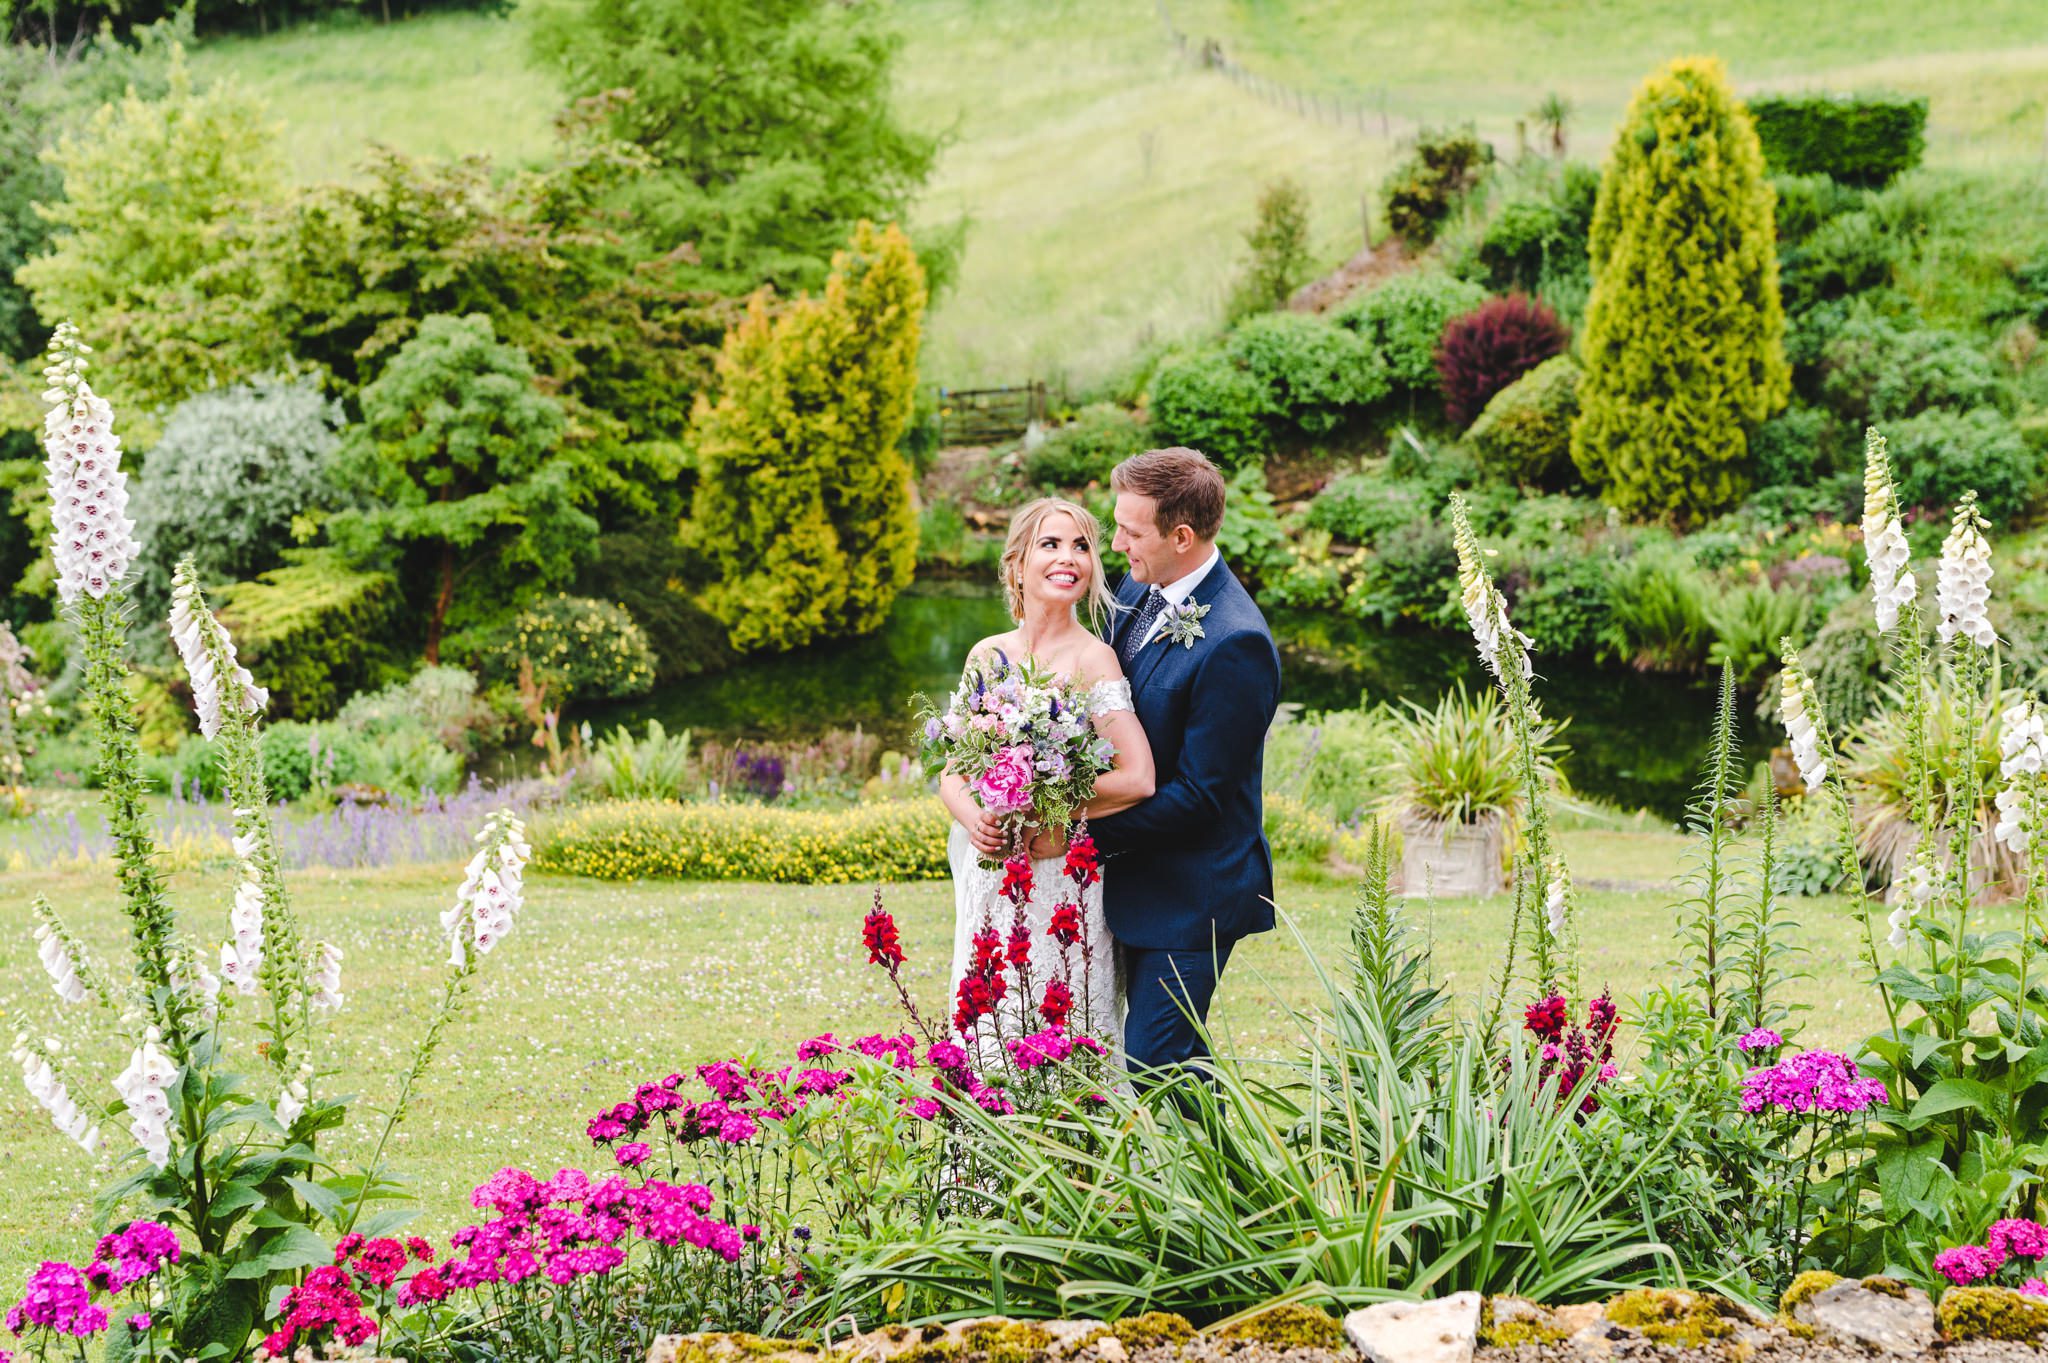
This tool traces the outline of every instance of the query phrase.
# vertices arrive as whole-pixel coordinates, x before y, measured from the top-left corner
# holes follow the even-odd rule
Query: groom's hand
[[[990,859],[1002,859],[1008,852],[1008,841],[1002,824],[985,810],[977,810],[974,822],[965,825],[971,844],[979,854]]]

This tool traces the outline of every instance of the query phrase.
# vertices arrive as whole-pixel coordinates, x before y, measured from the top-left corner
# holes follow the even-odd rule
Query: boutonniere
[[[1160,637],[1161,641],[1169,640],[1191,650],[1196,640],[1206,637],[1201,621],[1211,610],[1210,604],[1196,604],[1191,601],[1185,601],[1179,604],[1166,606],[1161,614],[1165,627]]]

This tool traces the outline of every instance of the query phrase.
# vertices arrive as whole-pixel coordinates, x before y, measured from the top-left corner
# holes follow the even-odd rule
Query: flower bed
[[[949,816],[934,799],[870,805],[843,811],[803,811],[724,803],[694,804],[631,802],[589,807],[548,822],[536,835],[535,869],[611,880],[652,879],[752,880],[779,883],[839,884],[941,879],[949,874],[945,848]]]

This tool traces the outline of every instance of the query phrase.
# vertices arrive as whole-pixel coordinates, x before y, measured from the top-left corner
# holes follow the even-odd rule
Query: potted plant
[[[1474,695],[1461,683],[1430,708],[1409,700],[1394,716],[1398,734],[1389,768],[1393,790],[1391,811],[1402,836],[1401,874],[1405,894],[1427,897],[1490,895],[1504,888],[1507,853],[1524,810],[1526,791],[1513,727],[1496,691],[1490,688]],[[1556,727],[1540,720],[1531,736],[1537,768],[1546,786],[1558,785]]]

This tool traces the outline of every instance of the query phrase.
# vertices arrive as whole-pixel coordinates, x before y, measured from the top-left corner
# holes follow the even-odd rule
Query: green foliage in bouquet
[[[1571,453],[1580,470],[1615,505],[1631,516],[1687,521],[1711,514],[1737,502],[1747,489],[1747,432],[1785,403],[1790,389],[1769,185],[1753,128],[1717,60],[1676,61],[1637,90],[1604,171],[1590,245],[1595,278],[1581,344],[1585,370]]]
[[[729,332],[720,359],[717,401],[699,401],[691,429],[699,477],[688,535],[718,572],[702,603],[726,628],[731,645],[741,651],[792,649],[819,639],[866,633],[878,626],[915,569],[917,524],[910,498],[910,469],[899,445],[912,411],[926,289],[923,271],[902,230],[862,223],[849,248],[838,253],[822,294],[772,307],[767,294],[756,295],[744,319]]]

